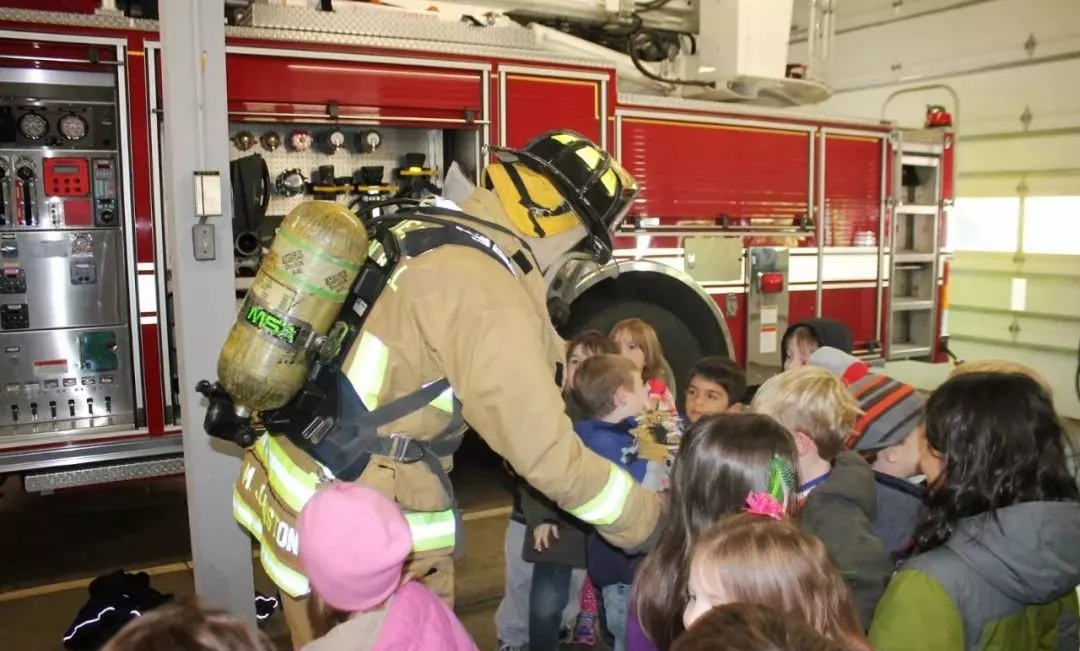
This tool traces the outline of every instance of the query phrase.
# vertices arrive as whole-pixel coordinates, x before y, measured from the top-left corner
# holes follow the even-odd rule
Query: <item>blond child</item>
[[[876,491],[874,471],[860,455],[852,451],[842,452],[845,440],[853,429],[860,413],[857,403],[837,376],[822,368],[803,366],[777,375],[765,382],[754,396],[750,407],[753,412],[772,416],[791,432],[799,455],[798,465],[802,482],[799,488],[799,497],[802,503],[799,516],[802,527],[808,532],[819,537],[836,560],[853,594],[863,628],[868,627],[876,606],[894,569],[894,564],[880,539],[873,534],[873,526],[876,516]]]
[[[648,406],[649,410],[661,410],[673,417],[677,417],[677,408],[673,392],[674,382],[670,368],[665,359],[656,331],[642,319],[632,318],[619,321],[611,330],[610,337],[617,345],[621,354],[634,362],[641,370],[641,375],[647,386],[649,399]]]
[[[748,499],[748,513],[732,516],[714,525],[695,543],[691,556],[689,575],[689,602],[684,614],[684,624],[688,629],[714,607],[734,603],[752,603],[770,607],[808,624],[847,651],[871,651],[860,625],[846,585],[821,541],[782,518],[783,507],[768,494],[752,494]]]

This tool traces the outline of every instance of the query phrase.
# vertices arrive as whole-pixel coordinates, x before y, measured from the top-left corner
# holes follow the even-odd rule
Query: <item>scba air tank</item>
[[[364,224],[344,206],[328,201],[308,201],[294,208],[281,223],[271,247],[261,265],[220,354],[218,364],[219,382],[235,403],[237,416],[246,417],[253,412],[275,409],[283,406],[303,387],[317,341],[330,330],[367,255],[368,237]]]

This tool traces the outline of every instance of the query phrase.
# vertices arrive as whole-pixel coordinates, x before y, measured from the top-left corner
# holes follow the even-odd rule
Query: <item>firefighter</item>
[[[466,422],[520,475],[574,516],[593,525],[613,544],[630,550],[644,544],[654,530],[658,512],[656,497],[635,484],[628,474],[586,449],[574,432],[561,399],[565,346],[549,321],[545,272],[584,250],[602,263],[611,259],[611,235],[638,193],[634,179],[604,151],[578,133],[558,131],[540,136],[521,150],[490,148],[495,160],[482,173],[483,182],[457,208],[442,200],[399,217],[374,220],[389,227],[369,247],[369,267],[395,257],[381,290],[360,276],[338,319],[353,320],[357,335],[342,347],[340,359],[283,409],[262,414],[260,434],[246,452],[234,494],[234,516],[261,543],[260,562],[282,593],[284,612],[297,649],[312,638],[306,603],[309,587],[297,557],[296,515],[320,484],[332,480],[360,481],[393,498],[405,512],[414,536],[409,571],[452,605],[454,541],[461,531],[447,472]],[[212,391],[206,431],[213,433],[212,414],[229,397]]]

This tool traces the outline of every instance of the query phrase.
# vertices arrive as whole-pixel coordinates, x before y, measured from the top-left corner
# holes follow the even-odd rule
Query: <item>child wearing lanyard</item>
[[[858,405],[838,376],[822,368],[804,366],[780,373],[763,384],[752,400],[751,411],[773,417],[791,432],[798,451],[798,466],[801,483],[798,492],[800,502],[799,519],[802,529],[820,538],[835,560],[851,591],[864,629],[869,626],[876,607],[894,570],[894,565],[882,541],[874,535],[873,524],[876,517],[876,488],[874,470],[857,452],[842,451],[845,439],[854,428],[860,411]]]

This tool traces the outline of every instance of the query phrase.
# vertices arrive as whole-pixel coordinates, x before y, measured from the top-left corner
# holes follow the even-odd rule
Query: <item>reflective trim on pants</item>
[[[451,548],[455,547],[456,525],[456,519],[453,510],[446,510],[437,512],[407,512],[405,516],[409,524],[413,539],[412,550],[416,552],[421,552],[444,548]]]
[[[275,437],[265,434],[255,445],[255,453],[267,474],[272,490],[289,509],[298,514],[302,508],[314,494],[323,479],[312,473],[306,471],[292,461]]]
[[[569,510],[568,512],[585,522],[598,526],[612,525],[621,516],[633,486],[633,480],[626,471],[612,464],[608,479],[604,487],[599,494],[581,506]]]
[[[234,490],[233,501],[233,511],[234,517],[256,540],[260,546],[260,561],[269,578],[281,589],[292,597],[297,598],[308,594],[310,588],[308,580],[301,574],[290,568],[277,558],[270,543],[263,536],[263,523],[256,513],[245,503],[238,491]]]

